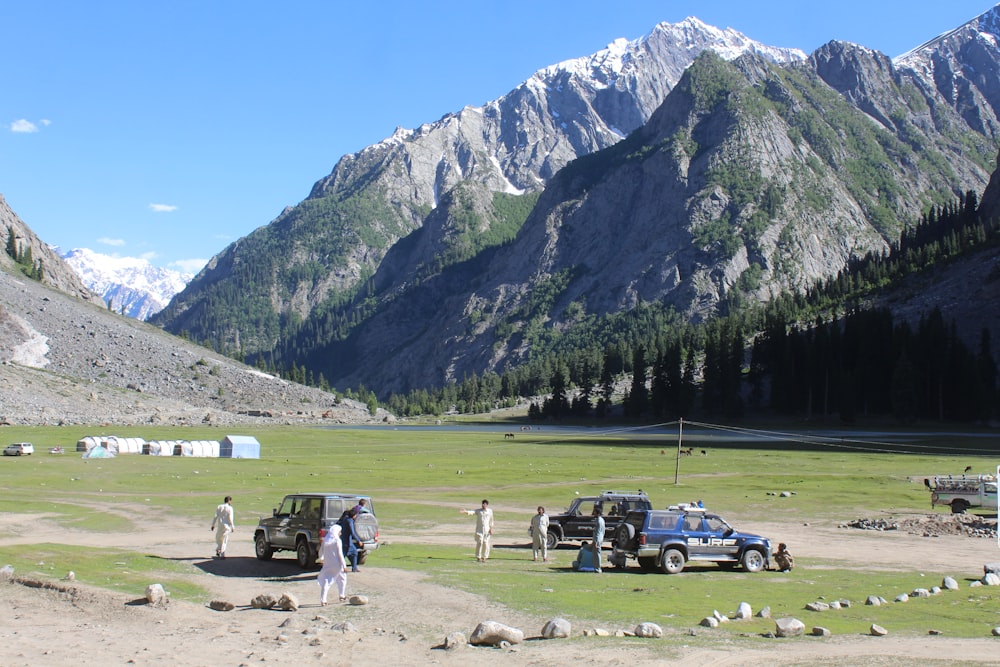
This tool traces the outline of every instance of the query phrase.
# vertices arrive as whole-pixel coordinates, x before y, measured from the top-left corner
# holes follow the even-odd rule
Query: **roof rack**
[[[630,495],[645,496],[647,495],[642,489],[635,491],[624,491],[612,490],[602,491],[601,495]]]
[[[669,510],[680,511],[701,512],[705,512],[708,510],[704,507],[700,507],[693,503],[681,503],[674,505],[670,505],[665,509]]]

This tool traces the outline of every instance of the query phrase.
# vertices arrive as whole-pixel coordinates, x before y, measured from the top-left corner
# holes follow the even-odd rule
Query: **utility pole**
[[[678,422],[679,426],[675,470],[675,477],[674,484],[677,485],[679,476],[679,465],[681,453],[683,430],[683,418],[680,418]]]

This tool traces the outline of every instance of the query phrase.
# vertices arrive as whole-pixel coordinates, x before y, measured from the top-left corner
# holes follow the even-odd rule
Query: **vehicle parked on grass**
[[[4,448],[3,453],[4,456],[13,456],[30,455],[34,453],[34,448],[32,443],[22,442],[10,444]]]
[[[274,509],[271,517],[261,517],[254,534],[255,554],[258,560],[270,560],[275,552],[286,550],[295,552],[298,565],[304,569],[313,567],[316,563],[320,543],[328,530],[338,521],[344,512],[358,505],[363,498],[366,502],[366,511],[359,514],[355,519],[355,528],[363,543],[358,550],[358,563],[362,564],[367,561],[368,554],[378,548],[378,523],[370,496],[333,493],[301,493],[286,495],[280,506]]]
[[[642,568],[648,571],[659,569],[664,573],[675,574],[683,570],[687,562],[709,562],[742,566],[747,572],[759,572],[768,566],[772,551],[769,539],[758,535],[737,531],[721,517],[702,508],[690,505],[677,505],[664,510],[630,511],[616,531],[610,562],[614,567],[625,568],[629,559],[635,559]]]
[[[653,508],[648,497],[642,490],[634,491],[605,491],[595,496],[583,496],[575,498],[566,511],[556,515],[550,515],[547,536],[547,549],[555,549],[561,541],[580,541],[592,539],[594,524],[593,509],[600,508],[604,517],[606,529],[605,540],[612,541],[615,530],[629,511]]]
[[[931,506],[942,505],[949,506],[952,513],[957,514],[965,513],[970,507],[989,507],[996,508],[998,500],[998,484],[996,475],[964,475],[942,475],[931,478],[925,478],[924,482],[931,493]]]

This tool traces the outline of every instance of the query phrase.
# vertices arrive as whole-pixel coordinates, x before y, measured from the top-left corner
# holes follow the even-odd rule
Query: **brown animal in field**
[[[965,468],[964,473],[968,473],[972,470],[972,466],[970,465]]]
[[[505,439],[514,439],[514,434],[512,433],[505,433],[504,436]]]

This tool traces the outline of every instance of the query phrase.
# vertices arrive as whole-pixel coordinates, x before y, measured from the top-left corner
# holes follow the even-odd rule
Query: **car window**
[[[298,499],[293,497],[284,499],[279,509],[278,514],[284,516],[291,516],[295,511]]]
[[[335,520],[340,518],[345,509],[343,500],[339,498],[329,498],[326,500],[327,506],[327,510],[326,514],[327,518]]]
[[[725,532],[729,527],[724,520],[719,517],[706,517],[705,521],[707,532],[721,534]]]
[[[684,518],[683,529],[686,532],[700,532],[702,529],[702,517],[695,515],[689,515]]]

